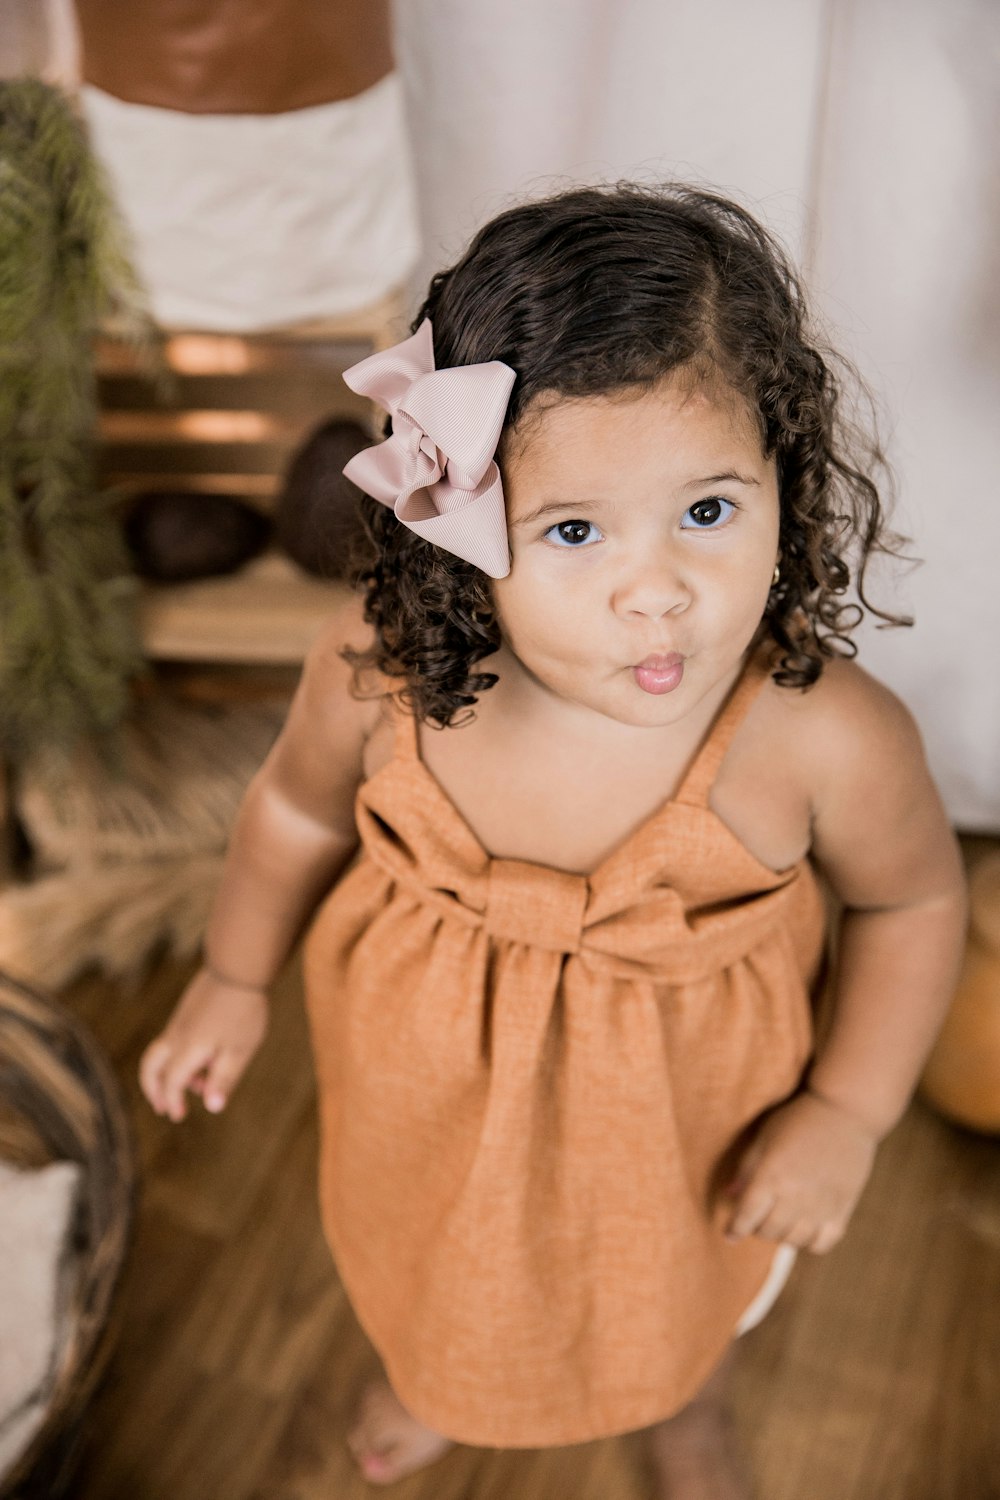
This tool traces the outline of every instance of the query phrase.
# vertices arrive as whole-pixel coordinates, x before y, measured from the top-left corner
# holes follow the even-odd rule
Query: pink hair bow
[[[424,539],[469,561],[495,579],[508,575],[510,566],[502,481],[494,458],[516,373],[500,361],[435,370],[431,321],[425,318],[411,338],[365,359],[343,373],[350,389],[379,403],[392,417],[393,431],[386,440],[353,456],[342,472],[370,496],[393,509],[398,520]]]

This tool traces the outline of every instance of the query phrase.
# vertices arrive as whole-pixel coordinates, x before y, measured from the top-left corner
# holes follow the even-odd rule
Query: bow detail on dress
[[[391,415],[393,432],[383,442],[354,456],[342,472],[372,498],[392,508],[397,519],[422,538],[465,559],[495,579],[508,575],[510,568],[503,490],[495,455],[516,373],[502,361],[435,369],[431,320],[425,318],[411,338],[365,359],[344,372],[345,383],[354,391],[377,402]]]

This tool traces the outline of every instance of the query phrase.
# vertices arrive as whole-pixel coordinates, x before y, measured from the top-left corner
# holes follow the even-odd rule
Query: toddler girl
[[[878,449],[844,440],[834,376],[807,332],[799,284],[777,246],[740,207],[700,190],[581,189],[505,212],[482,230],[458,265],[434,278],[410,339],[348,371],[348,383],[390,412],[387,440],[353,459],[345,471],[363,488],[370,546],[363,603],[346,603],[310,654],[286,727],[245,798],[208,933],[205,962],[140,1068],[153,1108],[180,1121],[189,1089],[220,1110],[266,1031],[267,987],[317,907],[305,950],[306,999],[320,1095],[322,1220],[346,1288],[387,1376],[366,1392],[348,1440],[365,1475],[383,1484],[428,1462],[454,1443],[537,1448],[644,1428],[656,1495],[739,1497],[750,1493],[721,1398],[733,1340],[767,1312],[799,1248],[824,1254],[842,1238],[881,1140],[905,1109],[948,1002],[963,934],[964,898],[957,851],[906,709],[850,659],[866,558],[891,548],[871,473]],[[813,1023],[825,941],[819,869],[844,907],[837,982],[822,1037]]]

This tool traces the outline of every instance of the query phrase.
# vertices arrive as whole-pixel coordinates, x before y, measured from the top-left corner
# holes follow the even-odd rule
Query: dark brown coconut
[[[271,522],[265,515],[235,496],[209,493],[159,492],[143,494],[136,500],[125,522],[125,535],[135,559],[136,570],[142,577],[161,582],[181,582],[231,573],[262,551],[270,536]]]
[[[355,543],[362,531],[359,509],[360,490],[343,476],[343,467],[357,452],[372,445],[372,438],[358,423],[335,417],[316,428],[292,458],[276,508],[275,531],[277,542],[302,569],[323,578],[350,578]]]

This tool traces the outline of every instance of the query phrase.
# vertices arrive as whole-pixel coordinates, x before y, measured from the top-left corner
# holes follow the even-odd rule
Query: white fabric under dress
[[[275,114],[196,114],[123,101],[89,84],[79,92],[95,151],[107,169],[118,203],[132,232],[136,265],[147,287],[155,318],[167,327],[244,332],[354,312],[372,305],[406,280],[417,257],[418,243],[411,165],[398,77],[394,72],[353,98]]]

